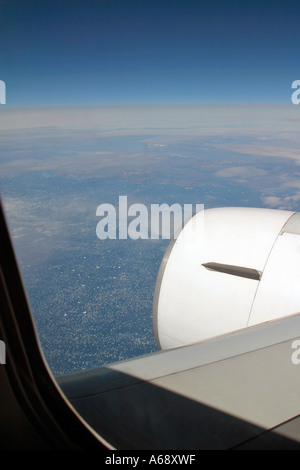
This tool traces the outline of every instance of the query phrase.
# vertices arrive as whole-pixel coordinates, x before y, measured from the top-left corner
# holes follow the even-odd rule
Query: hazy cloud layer
[[[1,108],[0,117],[0,129],[4,131],[21,129],[86,130],[98,130],[102,132],[112,132],[116,135],[120,135],[131,130],[141,132],[156,130],[170,131],[175,134],[184,134],[188,129],[190,134],[197,135],[254,135],[267,136],[278,131],[283,132],[297,131],[300,122],[299,111],[297,107],[292,105],[180,105],[143,106],[134,106],[57,107],[39,108]]]
[[[297,201],[300,179],[297,170],[300,161],[299,108],[292,105],[207,106],[130,106],[50,108],[1,108],[0,119],[0,176],[9,177],[26,173],[53,172],[57,174],[79,177],[124,177],[140,183],[145,181],[183,185],[201,185],[214,184],[214,178],[222,178],[226,184],[244,184],[261,194],[262,203],[272,206],[292,205]],[[281,164],[286,159],[288,166]]]
[[[215,175],[219,177],[232,178],[245,179],[250,178],[261,177],[266,175],[266,171],[263,170],[258,168],[252,167],[247,165],[245,166],[227,167],[227,168],[220,170],[215,173]]]

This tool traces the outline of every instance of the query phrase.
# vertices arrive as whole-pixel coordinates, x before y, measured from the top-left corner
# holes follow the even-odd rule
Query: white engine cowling
[[[162,350],[190,344],[265,322],[300,312],[300,213],[281,210],[246,208],[217,208],[198,212],[184,227],[178,236],[172,240],[164,256],[157,279],[153,307],[153,322],[155,336],[158,345]]]

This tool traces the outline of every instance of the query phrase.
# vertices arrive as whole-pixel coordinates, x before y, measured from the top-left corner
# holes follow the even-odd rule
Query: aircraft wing
[[[206,449],[249,449],[300,448],[300,400],[299,396],[300,382],[299,366],[293,362],[293,346],[300,328],[300,317],[296,315],[197,344],[160,352],[152,355],[69,376],[58,378],[59,385],[77,411],[94,429],[117,449],[187,449],[191,450]]]

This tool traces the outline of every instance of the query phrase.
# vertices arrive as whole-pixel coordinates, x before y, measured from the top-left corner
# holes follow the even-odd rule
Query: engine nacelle
[[[153,306],[153,322],[155,335],[158,346],[163,350],[193,343],[300,312],[300,213],[281,210],[246,208],[217,208],[198,212],[184,227],[180,233],[169,245],[161,265],[157,280]]]

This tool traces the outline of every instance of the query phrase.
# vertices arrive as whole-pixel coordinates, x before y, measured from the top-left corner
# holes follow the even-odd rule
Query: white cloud
[[[265,175],[266,173],[264,170],[249,166],[233,166],[235,167],[231,167],[225,168],[216,172],[215,171],[215,176],[229,178],[246,178],[261,177]]]
[[[295,206],[300,200],[300,192],[298,192],[294,194],[294,195],[281,197],[275,196],[266,196],[262,197],[262,200],[265,205],[271,208],[281,209],[284,210],[295,210]]]

